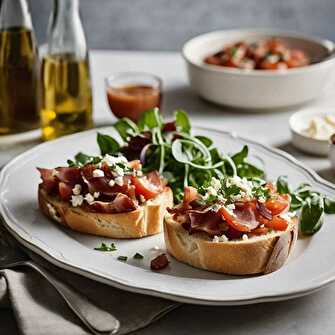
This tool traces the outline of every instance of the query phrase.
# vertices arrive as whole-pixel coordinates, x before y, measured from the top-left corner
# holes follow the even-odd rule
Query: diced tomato
[[[141,162],[138,160],[133,160],[128,163],[129,167],[134,169],[136,170],[140,170],[142,167]]]
[[[205,59],[205,63],[213,65],[221,65],[221,59],[219,57],[215,56],[210,56]]]
[[[70,186],[63,182],[60,182],[58,185],[59,190],[59,194],[61,198],[63,201],[67,201],[70,200],[72,194],[72,190],[71,186]]]
[[[160,191],[160,188],[158,187],[154,184],[149,181],[147,177],[142,177],[140,178],[132,176],[131,179],[132,183],[135,187],[136,194],[138,195],[142,195],[146,200],[154,198]]]
[[[255,235],[264,235],[268,233],[269,232],[269,228],[265,227],[259,227],[255,229],[250,232],[250,234]]]
[[[266,224],[264,225],[268,228],[275,230],[284,231],[287,229],[288,225],[288,221],[283,218],[282,218],[279,216],[275,216],[271,219],[273,220],[268,220]]]
[[[197,200],[198,198],[198,194],[197,189],[191,186],[188,186],[184,188],[184,197],[183,201],[184,205],[187,205],[193,201]]]
[[[290,195],[288,194],[279,194],[275,196],[276,197],[270,199],[265,202],[265,206],[270,212],[271,210],[272,215],[277,215],[283,212],[289,208],[290,204]]]

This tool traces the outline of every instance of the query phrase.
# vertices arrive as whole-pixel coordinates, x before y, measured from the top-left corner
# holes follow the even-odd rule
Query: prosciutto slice
[[[188,218],[182,226],[191,234],[195,232],[204,232],[211,236],[218,235],[222,235],[228,228],[226,224],[219,215],[215,212],[211,210],[200,211],[194,210],[190,210],[187,214]]]
[[[119,193],[118,193],[113,201],[108,202],[96,201],[89,205],[90,209],[96,212],[103,213],[118,213],[129,212],[134,210],[138,207],[137,206],[136,202],[126,195]]]

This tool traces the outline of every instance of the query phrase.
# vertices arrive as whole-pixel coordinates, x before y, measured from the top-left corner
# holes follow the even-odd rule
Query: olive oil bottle
[[[39,65],[37,45],[26,0],[2,0],[0,11],[0,135],[4,135],[27,131],[39,127]]]
[[[79,11],[78,0],[55,0],[54,5],[54,11],[50,21],[47,53],[43,56],[41,74],[42,96],[41,118],[42,126],[42,135],[44,140],[50,140],[68,134],[84,130],[92,127],[92,95],[88,54],[84,34],[79,15]]]

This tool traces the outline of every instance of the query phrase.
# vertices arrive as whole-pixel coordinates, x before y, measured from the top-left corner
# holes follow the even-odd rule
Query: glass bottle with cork
[[[54,9],[49,24],[48,40],[47,51],[43,58],[42,63],[41,79],[42,85],[42,106],[41,110],[42,128],[42,134],[43,140],[50,140],[68,134],[84,130],[92,127],[92,95],[90,75],[88,53],[85,36],[81,21],[79,14],[79,4],[78,0],[54,0]]]
[[[30,14],[26,0],[2,0],[0,11],[0,135],[7,135],[31,130],[39,127],[39,67],[38,48],[34,33]]]

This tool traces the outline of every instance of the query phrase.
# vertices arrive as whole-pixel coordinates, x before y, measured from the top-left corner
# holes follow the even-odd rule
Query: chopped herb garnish
[[[108,246],[106,243],[102,242],[100,246],[93,249],[98,251],[107,252],[116,251],[117,249],[114,243],[112,243]]]
[[[117,258],[119,261],[126,262],[128,258],[127,256],[118,256]]]
[[[143,255],[139,253],[134,253],[136,254],[132,257],[135,259],[142,259],[145,257]]]

